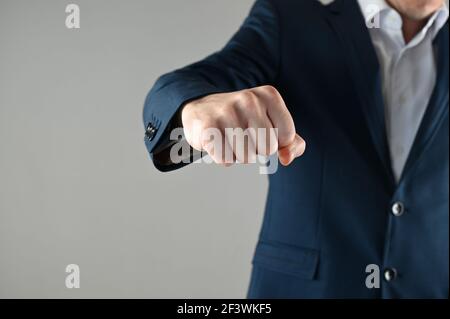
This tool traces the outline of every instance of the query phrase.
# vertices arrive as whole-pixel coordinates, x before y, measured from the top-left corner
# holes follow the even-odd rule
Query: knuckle
[[[278,98],[280,95],[278,91],[274,86],[270,85],[267,85],[263,87],[264,91],[269,95],[274,98]]]
[[[255,108],[258,103],[258,99],[255,93],[250,90],[245,90],[240,93],[239,104],[245,108]]]

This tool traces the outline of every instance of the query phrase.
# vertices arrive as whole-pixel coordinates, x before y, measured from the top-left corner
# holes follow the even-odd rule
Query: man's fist
[[[273,86],[263,86],[255,88],[231,93],[213,94],[186,104],[181,111],[181,118],[184,129],[184,133],[188,143],[195,149],[201,151],[206,151],[216,163],[228,166],[237,161],[241,163],[255,163],[257,155],[269,156],[277,152],[281,163],[286,166],[304,153],[306,145],[304,140],[297,134],[293,120],[279,92]],[[215,144],[211,142],[211,135],[207,132],[212,129],[219,130],[221,134],[220,148]],[[230,129],[240,129],[251,133],[244,135],[229,135]],[[263,131],[267,134],[257,134]]]

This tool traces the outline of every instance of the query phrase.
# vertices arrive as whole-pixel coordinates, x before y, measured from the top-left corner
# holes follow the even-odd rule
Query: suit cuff
[[[165,143],[170,143],[170,132],[172,128],[171,122],[173,121],[174,117],[181,107],[190,101],[198,99],[211,94],[222,93],[219,89],[205,82],[193,81],[178,81],[160,86],[156,86],[148,95],[145,103],[143,119],[146,131],[145,134],[145,144],[149,153],[152,155],[155,150],[163,148]]]

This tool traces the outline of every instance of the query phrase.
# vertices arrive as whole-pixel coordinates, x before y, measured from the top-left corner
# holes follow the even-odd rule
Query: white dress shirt
[[[437,74],[436,57],[432,42],[440,30],[445,24],[449,16],[449,12],[447,3],[431,17],[425,27],[406,45],[402,31],[402,19],[398,12],[391,8],[385,0],[358,0],[380,63],[382,78],[382,87],[385,106],[385,114],[386,126],[393,172],[398,183],[405,165],[436,83]]]

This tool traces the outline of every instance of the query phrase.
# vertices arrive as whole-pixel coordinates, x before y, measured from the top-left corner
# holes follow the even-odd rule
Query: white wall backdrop
[[[96,297],[159,298],[245,297],[251,268],[251,259],[261,223],[267,186],[266,177],[259,175],[257,167],[236,167],[229,169],[213,166],[195,165],[174,173],[162,174],[153,168],[144,146],[141,116],[144,98],[155,80],[160,74],[202,58],[223,46],[243,21],[253,1],[191,0],[73,1],[81,8],[81,29],[69,30],[65,25],[67,1],[53,0],[0,0],[0,298],[92,298]],[[66,289],[65,284],[65,266],[74,263],[81,268],[81,289]]]

